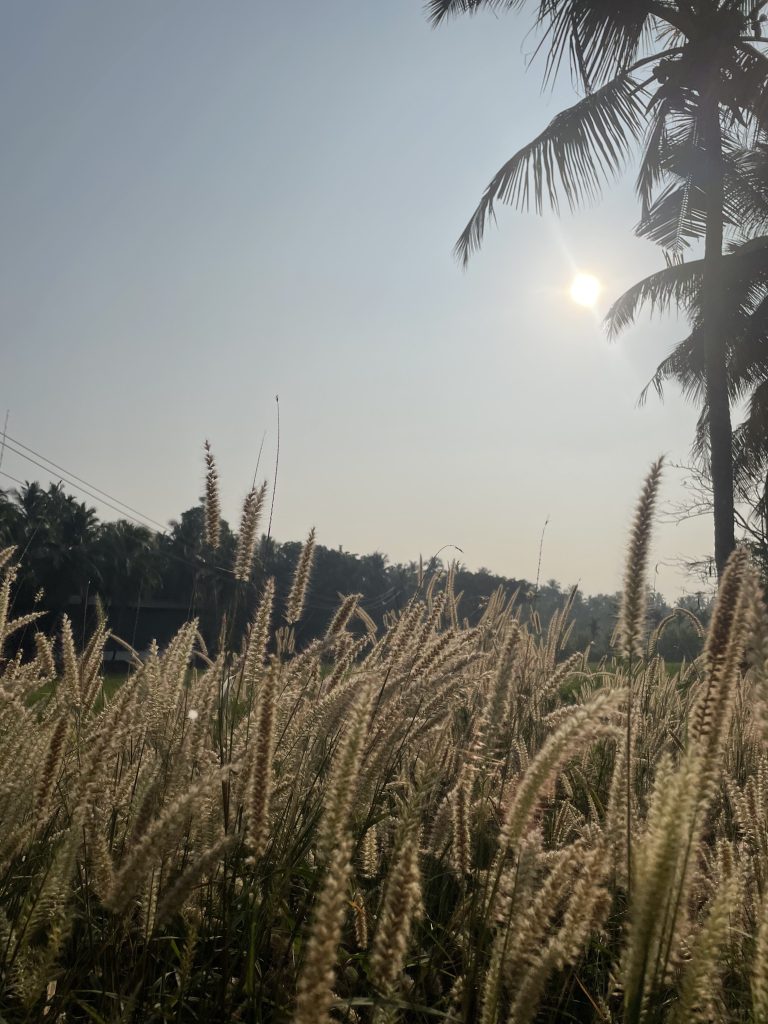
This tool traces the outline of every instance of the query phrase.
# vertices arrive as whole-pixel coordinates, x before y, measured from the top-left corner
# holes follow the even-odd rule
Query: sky
[[[500,208],[499,222],[465,272],[456,265],[451,248],[493,172],[575,98],[567,77],[545,92],[528,13],[457,19],[436,30],[429,27],[419,0],[266,3],[262,0],[68,0],[64,3],[9,0],[0,11],[0,329],[0,412],[12,437],[162,524],[194,504],[203,490],[202,442],[209,437],[219,462],[225,513],[235,524],[264,440],[258,477],[273,478],[277,441],[275,396],[279,394],[280,450],[273,533],[280,540],[301,539],[314,524],[321,544],[408,561],[454,543],[467,566],[535,580],[542,529],[541,575],[594,592],[619,588],[633,508],[649,464],[663,452],[672,463],[687,460],[697,412],[673,390],[639,408],[636,399],[658,363],[685,333],[684,322],[643,320],[614,343],[607,340],[599,316],[621,291],[662,264],[660,250],[632,236],[638,213],[630,172],[596,206],[559,219]],[[671,599],[700,587],[676,568],[677,559],[709,553],[711,523],[660,524],[653,548],[653,580]],[[567,291],[578,270],[593,272],[605,286],[597,312],[573,305]],[[0,469],[19,479],[56,479],[6,449]],[[663,501],[679,496],[679,474],[667,472]],[[116,513],[91,499],[105,519]]]

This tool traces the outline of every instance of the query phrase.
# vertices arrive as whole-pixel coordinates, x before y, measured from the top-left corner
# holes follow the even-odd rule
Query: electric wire
[[[114,503],[152,524],[164,532],[168,528],[151,517],[146,515],[134,507],[124,502],[69,470],[27,445],[5,433],[6,447],[14,451],[7,443],[8,441],[46,463],[62,473]],[[14,452],[24,458],[28,457],[19,452]],[[88,495],[99,501],[93,495]],[[40,466],[48,471],[46,467]]]
[[[122,517],[131,520],[138,525],[147,528],[147,523],[157,528],[154,532],[168,537],[167,527],[75,473],[15,438],[5,434],[4,446],[7,450],[52,475],[49,466],[60,472],[59,480],[100,504],[105,505]],[[406,591],[391,585],[383,593],[363,600],[360,604],[372,611],[386,608]],[[220,566],[195,562],[166,550],[165,555],[178,563],[196,569],[205,567],[228,576],[233,575],[233,570]],[[331,611],[337,607],[335,602],[310,600],[307,608],[317,611]],[[24,482],[0,468],[0,474],[20,486],[24,486]]]
[[[72,481],[83,479],[74,474],[68,474],[74,479],[69,479],[63,475],[59,477],[60,482],[64,482],[75,490],[85,494],[93,500],[110,508],[123,518],[132,520],[136,524],[161,536],[168,536],[167,527],[162,527],[159,531],[147,523],[158,525],[155,520],[140,513],[145,522],[119,508],[88,490],[84,486]],[[197,569],[204,567],[228,576],[233,576],[233,570],[220,566],[195,562],[166,550],[165,555],[172,560],[192,568]],[[47,466],[9,444],[6,439],[6,449],[42,469],[50,475],[50,470]],[[22,481],[1,469],[0,474],[12,480],[20,486],[25,486]],[[59,468],[54,462],[42,455],[38,456],[50,465]],[[108,493],[94,486],[93,490],[103,494]],[[26,451],[33,451],[25,445]],[[127,504],[124,508],[130,508]]]

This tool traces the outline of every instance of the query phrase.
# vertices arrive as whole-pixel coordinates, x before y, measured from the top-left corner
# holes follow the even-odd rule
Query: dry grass
[[[657,474],[654,467],[635,526],[620,639],[624,656],[590,673],[584,657],[559,658],[568,632],[567,608],[541,636],[498,594],[477,628],[461,630],[450,576],[429,581],[383,635],[357,631],[356,596],[346,599],[323,640],[296,654],[289,624],[274,643],[273,588],[268,586],[243,644],[211,661],[201,648],[195,623],[187,624],[165,651],[154,651],[105,704],[100,679],[105,626],[78,655],[66,622],[54,651],[41,635],[33,660],[6,659],[0,684],[0,1012],[4,1021],[296,1021],[482,1021],[768,1021],[768,619],[752,569],[740,551],[731,560],[701,660],[673,677],[654,654],[658,636],[645,637],[642,615],[647,538]],[[313,532],[300,558],[287,617],[292,623],[301,613],[312,563]],[[0,555],[0,641],[5,646],[16,625],[7,619],[11,554]],[[254,519],[265,494],[252,491],[243,514]],[[243,566],[252,558],[250,534],[237,555]],[[212,512],[218,503],[212,462],[209,477]]]

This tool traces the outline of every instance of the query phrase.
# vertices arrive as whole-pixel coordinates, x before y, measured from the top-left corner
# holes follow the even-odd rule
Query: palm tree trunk
[[[722,265],[724,192],[721,130],[718,99],[715,87],[710,86],[701,96],[702,131],[707,165],[706,210],[707,214],[702,306],[707,403],[709,411],[710,452],[714,507],[715,561],[719,577],[735,545],[732,434],[727,374],[725,326],[723,322],[724,292]]]

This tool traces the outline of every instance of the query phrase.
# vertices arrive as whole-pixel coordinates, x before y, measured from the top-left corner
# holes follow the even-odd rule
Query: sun
[[[579,305],[590,308],[595,306],[600,296],[602,290],[602,286],[599,280],[592,274],[580,272],[573,279],[570,289],[570,295],[572,300]]]

